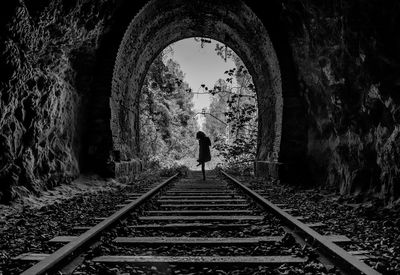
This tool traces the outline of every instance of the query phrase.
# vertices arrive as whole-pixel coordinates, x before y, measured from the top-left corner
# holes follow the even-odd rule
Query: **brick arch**
[[[282,92],[281,68],[282,68],[270,37],[263,23],[257,16],[243,1],[211,0],[196,1],[176,0],[151,0],[142,8],[128,25],[118,47],[112,75],[111,92],[105,102],[110,105],[104,107],[110,123],[106,136],[97,140],[106,145],[110,154],[106,154],[99,158],[108,163],[108,167],[116,177],[124,176],[129,177],[139,165],[138,159],[139,153],[139,122],[138,103],[140,91],[147,71],[156,55],[170,44],[181,39],[198,36],[208,37],[225,43],[237,53],[243,61],[251,74],[256,88],[259,112],[259,126],[257,156],[258,160],[267,160],[269,155],[280,155],[283,148],[283,156],[291,156],[291,149],[281,144],[281,137],[283,124],[284,108],[284,92]],[[288,138],[282,140],[292,142],[289,132]],[[294,127],[291,121],[286,124]]]

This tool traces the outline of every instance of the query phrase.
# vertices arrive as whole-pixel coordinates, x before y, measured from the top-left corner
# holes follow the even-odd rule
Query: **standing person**
[[[206,180],[205,175],[205,162],[207,162],[211,160],[210,148],[211,144],[210,138],[206,136],[204,132],[200,131],[196,133],[196,139],[200,140],[199,141],[199,157],[197,161],[200,163],[197,165],[201,165],[203,177],[203,180]]]

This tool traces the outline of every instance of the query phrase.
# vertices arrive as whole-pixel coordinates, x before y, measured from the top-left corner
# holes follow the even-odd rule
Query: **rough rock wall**
[[[368,194],[377,196],[389,204],[400,197],[400,126],[400,2],[395,0],[382,1],[376,0],[343,0],[339,1],[329,0],[288,0],[284,5],[283,21],[287,24],[301,88],[307,106],[309,121],[309,130],[308,163],[315,182],[338,188],[344,194]]]
[[[82,156],[82,138],[85,125],[85,105],[88,100],[98,38],[103,30],[103,23],[107,18],[109,11],[103,1],[79,1],[22,0],[11,1],[10,7],[1,11],[0,67],[3,73],[0,77],[0,196],[0,203],[14,198],[17,189],[26,189],[35,192],[47,187],[69,182],[80,173],[80,164],[79,160]]]

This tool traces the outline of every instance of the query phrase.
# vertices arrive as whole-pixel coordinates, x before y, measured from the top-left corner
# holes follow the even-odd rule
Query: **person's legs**
[[[206,163],[202,162],[201,165],[203,177],[203,180],[206,180],[205,175],[205,164]]]

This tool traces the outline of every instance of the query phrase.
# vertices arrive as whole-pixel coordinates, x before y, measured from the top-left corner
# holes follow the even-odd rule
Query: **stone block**
[[[255,161],[254,164],[255,176],[260,177],[267,177],[278,178],[279,176],[279,167],[283,164],[278,162],[264,161]]]
[[[115,178],[119,181],[125,183],[127,183],[135,179],[136,176],[141,172],[143,167],[142,162],[138,159],[131,159],[133,160],[114,162],[114,164]]]

